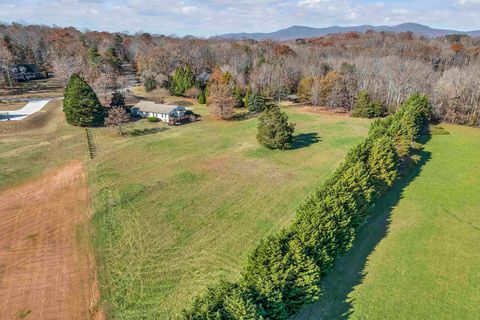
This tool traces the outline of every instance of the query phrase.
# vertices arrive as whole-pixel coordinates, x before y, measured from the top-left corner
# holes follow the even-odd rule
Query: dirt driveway
[[[41,178],[27,184],[0,192],[0,319],[83,319],[100,318],[99,314],[93,316],[98,296],[93,256],[86,236],[82,234],[80,226],[84,225],[90,216],[89,196],[82,161],[74,161],[64,167],[46,174]]]

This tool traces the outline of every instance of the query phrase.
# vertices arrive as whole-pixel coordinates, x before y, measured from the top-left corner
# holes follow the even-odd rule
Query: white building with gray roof
[[[169,123],[177,119],[181,119],[185,117],[186,107],[164,104],[159,104],[152,101],[139,101],[131,110],[133,114],[142,117],[155,117],[164,122]]]

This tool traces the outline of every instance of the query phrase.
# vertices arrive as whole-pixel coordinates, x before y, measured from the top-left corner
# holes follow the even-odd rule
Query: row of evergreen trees
[[[328,180],[320,187],[298,208],[294,223],[288,228],[263,240],[249,257],[240,280],[234,283],[221,282],[211,287],[194,301],[191,307],[183,312],[182,319],[286,319],[306,304],[316,301],[321,294],[321,280],[333,265],[337,257],[346,251],[351,247],[358,228],[366,218],[368,208],[392,185],[399,175],[399,162],[410,154],[410,146],[419,136],[421,131],[428,123],[431,112],[431,107],[426,97],[415,93],[406,101],[397,113],[384,119],[377,119],[371,127],[367,138],[348,153],[344,162]]]

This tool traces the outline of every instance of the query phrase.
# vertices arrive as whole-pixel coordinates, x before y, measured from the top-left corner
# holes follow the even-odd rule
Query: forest
[[[228,75],[232,94],[237,97],[246,95],[250,91],[255,91],[272,100],[281,100],[294,93],[301,102],[350,113],[360,92],[367,93],[372,100],[381,104],[385,114],[395,111],[411,94],[416,92],[426,95],[434,106],[434,116],[437,121],[473,126],[480,126],[480,39],[461,35],[454,35],[433,39],[410,33],[395,33],[375,32],[335,34],[322,37],[285,42],[243,40],[237,41],[213,39],[179,38],[146,33],[128,34],[88,31],[82,32],[76,29],[11,23],[0,26],[0,65],[2,72],[0,85],[7,89],[11,86],[7,66],[17,63],[29,63],[38,65],[44,70],[54,73],[56,78],[64,84],[72,73],[78,73],[92,85],[98,93],[126,86],[126,81],[121,72],[121,64],[125,61],[132,63],[138,75],[147,84],[171,89],[175,73],[188,68],[198,80],[200,75],[218,70]],[[169,90],[176,95],[204,96],[198,90],[206,90],[201,80],[190,84],[198,89]]]

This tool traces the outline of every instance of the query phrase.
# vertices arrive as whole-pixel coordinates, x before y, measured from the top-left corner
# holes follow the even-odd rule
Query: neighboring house
[[[174,124],[178,121],[183,120],[187,117],[186,112],[187,111],[185,107],[163,104],[158,104],[152,101],[139,101],[131,110],[132,114],[142,117],[155,117],[162,121],[170,124]]]
[[[37,66],[33,64],[16,64],[11,67],[12,72],[14,76],[17,81],[26,81],[34,79],[40,79],[45,78],[45,76],[44,72],[40,71],[38,67],[39,66]]]
[[[202,72],[201,74],[196,77],[196,81],[202,83],[204,85],[206,85],[208,82],[210,77],[210,73],[206,72]]]

